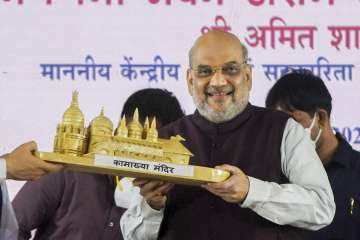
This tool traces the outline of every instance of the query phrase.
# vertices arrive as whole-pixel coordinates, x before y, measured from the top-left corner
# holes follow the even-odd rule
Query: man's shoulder
[[[189,115],[187,115],[159,129],[159,135],[162,137],[167,137],[176,135],[183,131],[189,127],[189,125],[192,125],[192,120],[193,114]]]
[[[350,145],[349,143],[349,147],[350,147],[348,151],[349,151],[350,156],[351,160],[351,168],[355,170],[359,175],[360,173],[360,152],[354,149]]]
[[[339,145],[335,155],[338,159],[338,161],[342,162],[344,161],[348,168],[353,169],[351,170],[358,172],[360,175],[360,152],[354,149],[353,148],[345,139],[341,134],[337,133],[336,136],[339,141]]]
[[[287,121],[287,120],[292,117],[288,114],[284,112],[277,110],[261,107],[252,105],[252,110],[257,116],[267,118],[271,120],[282,120]]]

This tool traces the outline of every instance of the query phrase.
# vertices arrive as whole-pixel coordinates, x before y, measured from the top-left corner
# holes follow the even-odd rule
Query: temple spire
[[[154,116],[153,120],[152,120],[150,128],[153,130],[156,130],[156,117]]]
[[[150,141],[152,141],[156,142],[158,139],[158,133],[156,127],[156,117],[154,117],[151,123],[151,126],[149,130],[148,129],[147,137],[146,139]]]
[[[124,114],[123,117],[122,117],[120,122],[119,123],[117,130],[116,128],[116,132],[115,134],[116,136],[125,137],[125,138],[128,137],[128,129],[126,125],[126,117]]]
[[[133,121],[138,122],[139,122],[139,115],[138,108],[136,108],[133,115]]]
[[[128,134],[129,138],[141,139],[142,137],[143,132],[143,128],[139,121],[139,115],[138,108],[136,108],[134,112],[132,121],[131,122],[128,127]]]
[[[150,118],[146,117],[144,125],[144,129],[148,129],[149,127],[149,119]]]
[[[72,96],[72,100],[71,105],[74,106],[78,107],[79,106],[78,101],[78,97],[79,93],[76,89],[74,92],[73,90]]]
[[[147,137],[149,129],[149,119],[150,118],[146,117],[145,122],[143,128],[143,132],[142,137],[143,139],[147,139]]]
[[[125,128],[127,129],[126,124],[126,116],[124,115],[121,120],[120,125],[120,127]]]

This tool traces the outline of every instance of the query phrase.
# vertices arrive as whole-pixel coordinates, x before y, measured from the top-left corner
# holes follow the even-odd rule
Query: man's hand
[[[172,184],[158,180],[140,179],[135,179],[133,183],[134,186],[136,186],[140,187],[140,193],[144,198],[150,206],[150,207],[154,209],[159,210],[165,207],[166,199],[166,193],[172,188],[173,184]]]
[[[1,158],[5,159],[7,168],[7,178],[17,180],[35,180],[48,173],[55,172],[59,171],[63,169],[63,165],[48,163],[34,156],[34,152],[38,149],[36,143],[32,141],[21,145],[12,152],[1,157]]]
[[[239,168],[229,165],[225,164],[214,168],[227,171],[231,174],[229,178],[223,182],[217,183],[211,183],[201,186],[203,187],[212,193],[220,197],[226,201],[232,203],[242,203],[246,197],[249,190],[249,181],[247,176]]]

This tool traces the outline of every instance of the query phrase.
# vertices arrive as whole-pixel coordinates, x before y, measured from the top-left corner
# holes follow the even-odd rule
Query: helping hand
[[[140,187],[140,193],[144,198],[147,202],[151,208],[158,210],[159,210],[165,207],[166,199],[167,199],[166,194],[173,186],[173,184],[166,182],[158,180],[140,179],[135,179],[133,183],[134,186],[136,186]]]
[[[37,151],[37,144],[33,141],[31,142],[25,143],[21,145],[14,150],[12,152],[1,157],[5,159],[7,168],[7,178],[17,180],[35,180],[48,173],[55,172],[59,172],[57,171],[63,170],[63,166],[58,164],[48,163],[34,156],[34,152]]]

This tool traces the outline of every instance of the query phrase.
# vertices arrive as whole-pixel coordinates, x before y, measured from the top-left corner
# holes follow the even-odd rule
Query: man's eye
[[[238,66],[227,66],[223,68],[223,72],[226,74],[231,75],[235,75],[239,73],[240,69]]]
[[[199,68],[197,71],[198,74],[202,76],[208,76],[212,74],[212,69],[210,68]]]

